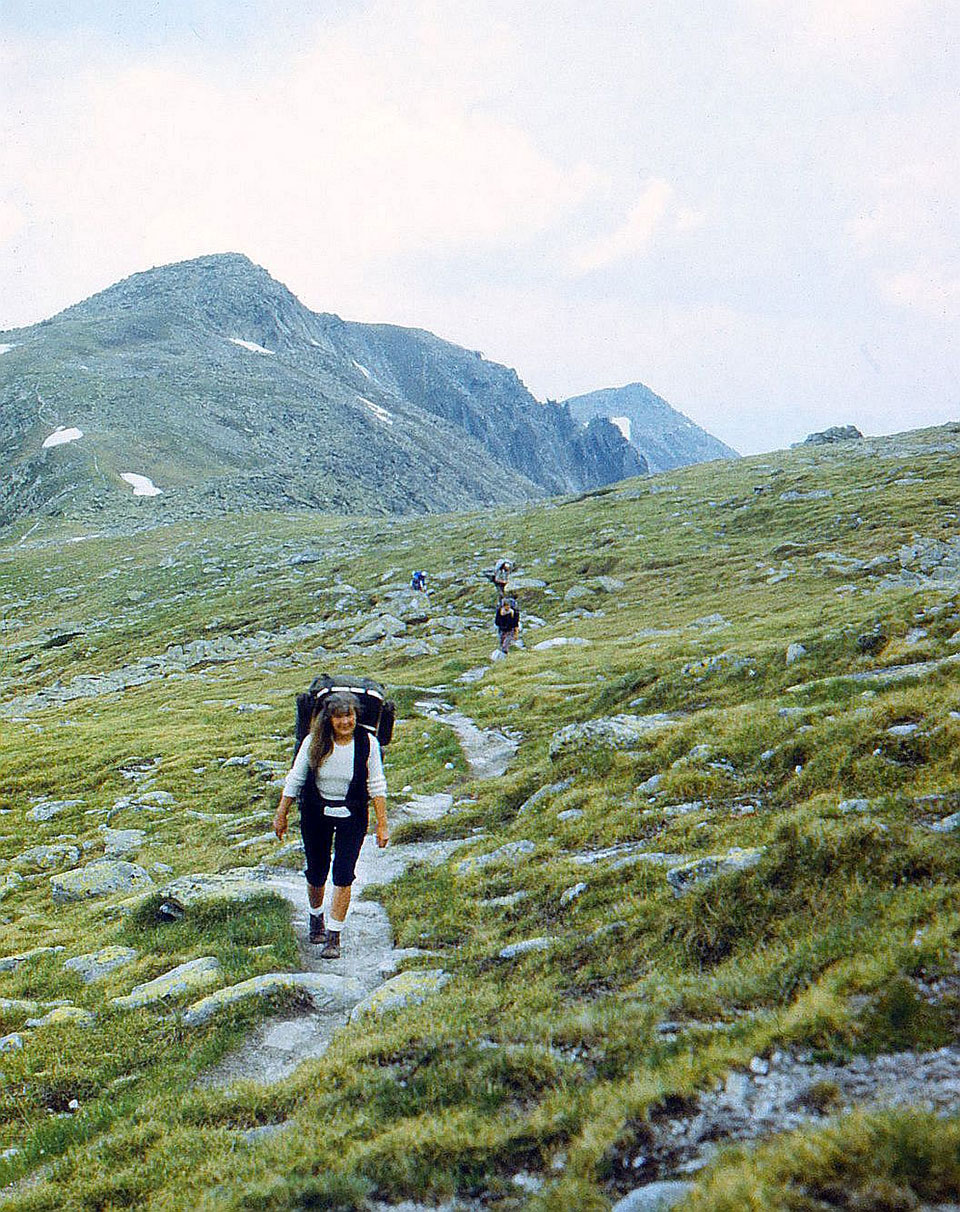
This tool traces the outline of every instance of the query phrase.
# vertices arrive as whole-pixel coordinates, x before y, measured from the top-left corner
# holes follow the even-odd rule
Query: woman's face
[[[331,724],[334,738],[336,742],[344,743],[352,738],[356,725],[356,713],[352,708],[344,712],[338,712],[331,715]]]

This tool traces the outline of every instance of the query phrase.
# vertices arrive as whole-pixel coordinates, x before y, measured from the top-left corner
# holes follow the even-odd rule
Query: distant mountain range
[[[635,383],[619,388],[604,389],[568,399],[564,402],[575,419],[585,423],[599,417],[610,419],[644,458],[652,473],[701,462],[739,457],[737,452],[698,426],[641,383]]]
[[[141,272],[35,326],[0,334],[0,525],[43,514],[101,518],[104,524],[197,517],[254,509],[308,508],[343,513],[425,512],[520,502],[543,496],[583,491],[648,470],[645,427],[642,442],[602,408],[588,411],[585,396],[568,404],[540,403],[525,389],[516,372],[420,330],[348,322],[304,307],[288,289],[242,255],[226,253]],[[659,400],[672,433],[688,426],[715,446],[700,459],[733,454]],[[668,466],[691,461],[688,442]],[[655,448],[657,461],[671,445],[666,435]],[[624,401],[613,415],[633,417]]]

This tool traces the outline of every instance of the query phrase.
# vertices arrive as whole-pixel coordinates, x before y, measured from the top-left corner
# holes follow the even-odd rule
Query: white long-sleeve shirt
[[[353,776],[354,758],[354,742],[352,738],[348,743],[342,745],[335,742],[332,752],[322,764],[316,774],[317,788],[322,798],[332,800],[343,800]],[[307,779],[312,737],[309,733],[302,743],[284,785],[283,795],[296,798]],[[367,764],[367,781],[368,793],[371,798],[386,795],[387,789],[379,743],[375,737],[370,736],[370,746]],[[340,817],[350,816],[348,808],[327,806],[324,815]]]

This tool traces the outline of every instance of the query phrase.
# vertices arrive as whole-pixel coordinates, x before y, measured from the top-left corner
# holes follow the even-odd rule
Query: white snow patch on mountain
[[[0,355],[8,352],[17,347],[15,344],[0,344]]]
[[[629,417],[621,416],[614,416],[609,418],[612,423],[619,429],[625,440],[629,442],[631,437],[631,422]]]
[[[367,379],[372,379],[371,372],[357,361],[352,359],[352,363]]]
[[[133,473],[121,473],[121,479],[133,487],[134,496],[156,496],[161,494],[161,490],[155,486],[148,477]]]
[[[378,420],[388,425],[394,424],[394,417],[388,410],[377,404],[363,397],[358,397],[359,401],[371,411]]]
[[[254,342],[248,341],[238,338],[228,338],[230,342],[243,348],[249,351],[267,355],[274,355],[275,351],[266,348]]]
[[[42,448],[47,449],[75,441],[83,437],[83,431],[75,427],[68,428],[63,426],[59,426],[42,442]]]

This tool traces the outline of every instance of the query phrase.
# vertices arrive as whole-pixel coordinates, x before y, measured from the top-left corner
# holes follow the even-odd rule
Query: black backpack
[[[384,687],[374,679],[347,674],[341,675],[331,675],[323,673],[314,678],[306,692],[296,695],[296,738],[294,752],[295,757],[303,740],[309,732],[314,717],[327,695],[335,691],[348,692],[354,695],[358,701],[357,722],[379,740],[381,747],[388,745],[392,737],[396,714],[395,702],[386,698]]]

